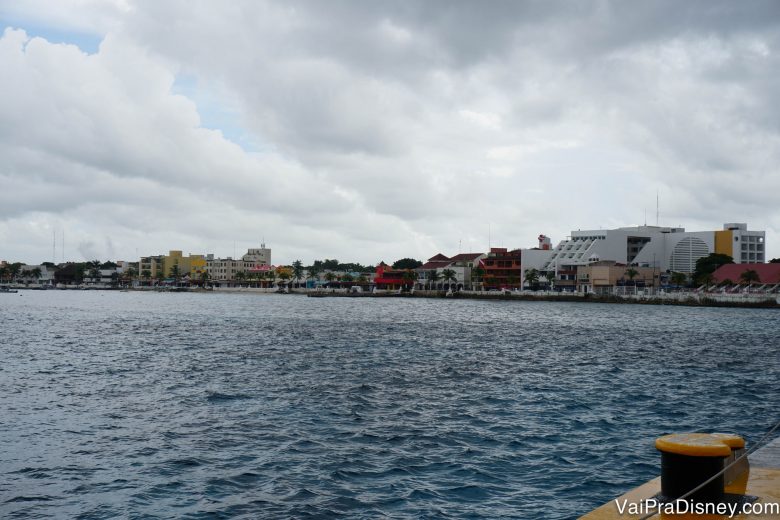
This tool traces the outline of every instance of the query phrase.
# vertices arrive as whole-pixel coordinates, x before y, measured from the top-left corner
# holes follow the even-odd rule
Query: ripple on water
[[[543,303],[372,299],[312,299],[284,296],[31,292],[21,299],[0,301],[4,324],[3,366],[0,372],[0,437],[0,517],[345,518],[573,518],[658,473],[658,459],[651,442],[656,435],[683,430],[723,430],[744,433],[751,443],[763,433],[780,395],[780,355],[775,335],[779,314],[772,310],[709,309]]]

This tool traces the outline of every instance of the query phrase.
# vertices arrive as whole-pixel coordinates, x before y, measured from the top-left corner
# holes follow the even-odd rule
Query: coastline
[[[279,294],[320,298],[405,298],[460,299],[511,301],[566,302],[685,306],[694,307],[772,308],[780,308],[780,295],[761,293],[747,293],[733,294],[688,292],[666,293],[654,295],[599,295],[592,293],[574,293],[543,291],[461,291],[456,292],[417,290],[410,292],[388,291],[362,292],[351,292],[346,289],[316,289],[294,288],[284,292],[276,288],[257,288],[243,287],[215,288],[208,289],[183,287],[179,288],[139,287],[126,288],[112,287],[85,287],[71,286],[59,288],[46,288],[15,285],[13,289],[26,291],[31,290],[147,292],[217,294]]]

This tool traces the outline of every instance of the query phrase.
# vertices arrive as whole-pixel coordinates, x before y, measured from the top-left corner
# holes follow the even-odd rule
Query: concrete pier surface
[[[751,467],[757,467],[775,469],[780,470],[780,435],[778,437],[753,453],[748,457],[750,462]]]

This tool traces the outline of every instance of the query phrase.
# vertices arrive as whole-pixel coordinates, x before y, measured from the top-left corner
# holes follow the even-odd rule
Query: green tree
[[[300,280],[303,276],[304,268],[302,262],[299,260],[295,260],[292,265],[293,271],[293,276],[299,286],[300,284]]]
[[[147,281],[151,279],[152,275],[151,271],[149,269],[145,269],[141,271],[141,277]]]
[[[435,290],[436,285],[438,281],[442,278],[442,275],[436,270],[431,270],[433,271],[429,271],[427,278],[431,290]]]
[[[448,268],[442,270],[442,274],[443,280],[447,283],[449,288],[451,288],[452,283],[457,281],[456,271]]]
[[[244,271],[236,271],[233,276],[235,281],[241,282],[242,281],[246,279],[246,272]]]
[[[413,286],[415,282],[418,278],[419,276],[417,272],[412,270],[408,270],[404,272],[403,277],[406,286],[412,285]]]
[[[525,271],[525,277],[526,283],[530,286],[533,291],[538,289],[540,275],[538,270],[534,268],[530,268]]]
[[[208,282],[210,278],[210,274],[205,270],[200,273],[200,281],[201,285],[205,287]]]
[[[685,273],[677,272],[672,272],[670,278],[671,283],[679,288],[685,286],[687,282],[688,277]]]
[[[31,277],[37,281],[39,280],[42,274],[42,269],[41,271],[40,267],[36,267],[29,271],[30,277]]]
[[[545,276],[550,286],[550,289],[553,289],[555,284],[556,278],[556,276],[555,269],[551,269],[545,273]]]
[[[714,284],[715,282],[715,278],[712,273],[707,273],[700,275],[700,276],[697,283],[707,288]]]
[[[392,264],[393,269],[397,269],[401,270],[406,269],[415,269],[421,266],[422,262],[418,260],[410,258],[403,258],[398,260]]]
[[[625,271],[625,275],[628,276],[629,280],[631,281],[631,285],[634,285],[634,278],[640,273],[635,269],[630,267]]]
[[[285,283],[293,277],[293,272],[292,268],[283,266],[279,266],[276,270],[276,276]]]
[[[754,283],[760,282],[760,275],[754,270],[750,269],[741,273],[740,279],[743,283],[747,284],[749,288]]]
[[[780,258],[774,258],[770,260],[769,263],[780,263]]]
[[[346,282],[350,282],[354,281],[354,277],[351,274],[347,273],[341,277],[341,281]]]
[[[23,263],[19,262],[14,262],[8,266],[10,275],[11,281],[16,281],[20,274],[21,274]]]
[[[481,283],[485,274],[485,270],[481,267],[477,266],[471,270],[471,278],[472,286],[477,283]]]
[[[86,265],[89,270],[89,276],[95,281],[99,281],[100,277],[100,269],[101,263],[98,259],[91,261],[87,262]]]
[[[178,283],[179,279],[181,278],[181,274],[180,269],[178,264],[174,264],[169,270],[169,277],[172,278]]]
[[[335,274],[333,272],[329,271],[325,273],[324,277],[326,281],[330,284],[332,282],[337,278]]]
[[[308,279],[315,280],[319,279],[319,276],[322,272],[321,261],[315,261],[315,263],[307,268]]]
[[[693,277],[694,280],[701,280],[704,275],[714,273],[720,266],[728,264],[733,264],[733,258],[729,255],[717,253],[713,253],[705,257],[699,258],[696,262]]]
[[[339,263],[337,259],[326,259],[320,262],[321,268],[324,270],[329,270],[334,271],[339,269]],[[319,261],[315,261],[315,265],[316,263]]]

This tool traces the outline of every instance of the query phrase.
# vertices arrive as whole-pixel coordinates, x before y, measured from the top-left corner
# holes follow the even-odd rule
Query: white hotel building
[[[523,250],[523,270],[535,268],[541,271],[552,271],[571,270],[601,260],[606,260],[643,267],[652,267],[664,271],[690,273],[694,271],[697,260],[712,253],[720,253],[730,255],[736,263],[765,263],[765,231],[748,231],[746,223],[726,223],[720,231],[708,231],[686,232],[684,228],[649,226],[626,227],[609,230],[584,230],[572,231],[571,236],[560,242],[555,248],[548,250],[537,249]]]

